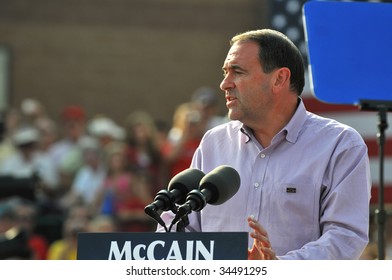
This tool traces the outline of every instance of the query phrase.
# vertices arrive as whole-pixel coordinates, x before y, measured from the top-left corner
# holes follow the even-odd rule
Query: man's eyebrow
[[[245,69],[240,66],[236,64],[233,64],[228,66],[224,66],[222,67],[222,71],[224,71],[224,72],[228,70],[229,69],[236,70],[240,70],[246,72],[248,72]]]

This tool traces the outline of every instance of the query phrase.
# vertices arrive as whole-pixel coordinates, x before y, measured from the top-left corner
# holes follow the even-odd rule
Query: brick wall
[[[155,117],[169,122],[176,106],[180,103],[188,100],[193,90],[201,85],[210,85],[218,88],[222,75],[220,68],[228,49],[228,39],[236,33],[250,29],[263,27],[266,21],[265,1],[249,0],[132,0],[0,0],[0,43],[9,46],[12,54],[10,105],[17,106],[24,97],[33,97],[42,101],[47,108],[50,115],[56,118],[64,105],[77,103],[85,107],[89,116],[99,113],[107,114],[121,123],[129,113],[136,109],[145,109]],[[225,112],[223,97],[220,108]]]

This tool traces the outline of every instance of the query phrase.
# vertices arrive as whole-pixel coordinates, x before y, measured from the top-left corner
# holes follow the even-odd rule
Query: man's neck
[[[300,102],[299,97],[296,102],[285,103],[278,106],[278,110],[272,111],[275,113],[270,114],[268,118],[263,121],[256,126],[251,128],[256,139],[264,148],[268,147],[271,143],[274,136],[278,133],[287,125],[294,115],[298,106]]]

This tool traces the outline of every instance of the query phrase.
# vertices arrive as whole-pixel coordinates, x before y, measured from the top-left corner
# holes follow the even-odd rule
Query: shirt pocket
[[[307,183],[277,183],[271,196],[270,203],[275,205],[270,205],[274,211],[270,211],[269,216],[269,226],[279,240],[285,240],[292,244],[304,244],[317,238],[319,234],[319,225],[317,197],[317,192],[314,185]]]

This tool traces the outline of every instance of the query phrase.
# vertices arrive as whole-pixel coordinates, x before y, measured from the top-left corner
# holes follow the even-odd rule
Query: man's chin
[[[240,120],[240,119],[239,115],[234,112],[229,110],[228,114],[227,115],[229,119],[234,121],[235,120]]]

